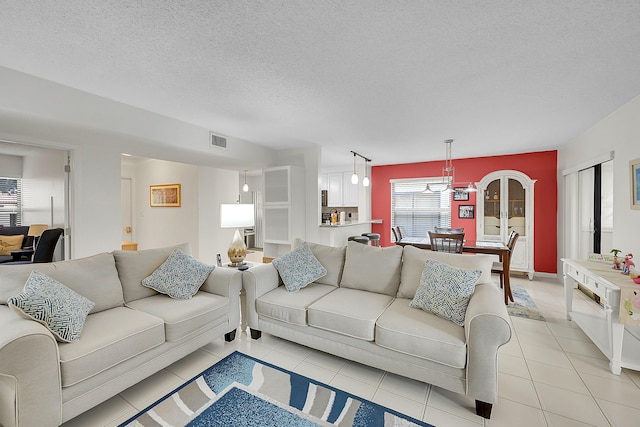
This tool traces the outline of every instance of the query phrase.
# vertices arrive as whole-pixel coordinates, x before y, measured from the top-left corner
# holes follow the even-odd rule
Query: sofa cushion
[[[142,280],[142,285],[153,289],[172,298],[179,299],[190,299],[198,290],[215,267],[201,262],[188,255],[177,247],[162,264],[150,275]]]
[[[191,254],[190,245],[187,243],[176,246],[136,251],[123,251],[117,250],[112,252],[119,277],[121,282],[124,295],[124,301],[127,302],[158,294],[155,290],[142,286],[142,280],[153,273],[169,256],[177,247],[187,254]]]
[[[369,341],[374,341],[375,324],[377,319],[395,298],[387,295],[345,288],[339,288],[323,297],[308,307],[308,325],[348,336]]]
[[[0,235],[0,255],[6,255],[4,256],[10,255],[11,251],[16,251],[21,249],[24,238],[24,235],[13,235],[9,236],[5,235]]]
[[[394,296],[396,295],[400,281],[401,262],[403,250],[402,246],[380,247],[374,247],[349,240],[346,251],[345,264],[340,287],[361,290]]]
[[[22,292],[8,300],[9,306],[21,316],[42,324],[51,331],[58,341],[65,342],[75,342],[79,340],[86,317],[95,304],[91,301],[70,289],[63,284],[37,271],[33,271],[29,277]]]
[[[98,312],[123,305],[123,290],[118,276],[113,255],[109,253],[103,253],[88,257],[51,263],[37,263],[37,270],[63,284],[96,304],[90,313]],[[20,292],[29,276],[34,269],[34,264],[24,264],[3,268],[0,278],[0,303],[6,303],[7,298]]]
[[[341,279],[345,260],[346,246],[339,247],[335,247],[309,242],[307,243],[310,249],[313,254],[327,271],[327,274],[326,274],[315,281],[317,283],[335,286],[339,286]],[[294,247],[300,246],[304,241],[297,238],[294,242]]]
[[[263,295],[256,300],[256,310],[259,315],[284,322],[303,326],[307,326],[307,307],[336,289],[334,286],[311,283],[299,292],[294,293],[288,292],[283,285]]]
[[[214,327],[222,321],[226,321],[226,317],[229,311],[229,298],[203,292],[197,292],[190,300],[176,300],[164,295],[156,295],[127,303],[127,307],[147,313],[164,320],[166,342],[177,341],[187,336],[191,333],[207,325]],[[233,325],[229,329],[233,329]]]
[[[286,288],[290,292],[296,292],[318,279],[326,275],[327,271],[313,254],[310,249],[308,243],[304,242],[302,244],[286,254],[273,260],[272,263],[277,270]]]
[[[400,285],[398,290],[397,297],[402,298],[414,298],[417,289],[424,269],[426,259],[433,259],[457,267],[468,269],[475,269],[483,271],[477,284],[492,283],[491,272],[492,262],[493,256],[484,254],[456,254],[425,250],[420,249],[413,246],[408,245],[404,247]]]
[[[82,381],[161,344],[165,341],[164,327],[162,319],[145,313],[124,307],[119,307],[89,315],[86,320],[83,333],[79,341],[75,343],[62,343],[59,346],[62,387],[68,387]]]
[[[411,300],[397,298],[378,319],[376,325],[375,341],[379,346],[420,358],[440,363],[455,368],[464,368],[466,363],[466,355],[467,351],[464,328],[431,313],[409,307]]]
[[[430,259],[425,262],[425,266],[418,290],[410,305],[413,308],[419,308],[434,313],[463,327],[467,307],[475,288],[477,282],[481,274],[481,270],[468,270],[455,267]]]

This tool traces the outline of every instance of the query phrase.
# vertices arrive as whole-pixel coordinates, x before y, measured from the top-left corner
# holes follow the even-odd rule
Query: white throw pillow
[[[307,242],[312,253],[327,270],[327,275],[315,280],[316,283],[334,286],[339,286],[345,261],[346,246],[338,247],[334,247],[311,242]],[[294,242],[294,248],[303,244],[304,240],[296,238]]]
[[[37,271],[32,271],[25,284],[24,291],[8,299],[8,305],[21,316],[41,323],[51,331],[58,341],[65,342],[75,342],[79,340],[84,323],[88,314],[96,304],[72,290],[61,283]]]
[[[306,241],[290,252],[273,260],[272,263],[279,273],[286,288],[290,292],[296,292],[318,279],[326,275],[327,270],[312,253]]]
[[[191,299],[197,292],[204,282],[214,269],[215,267],[201,262],[190,256],[180,249],[175,249],[167,259],[150,275],[142,280],[142,285],[155,290],[160,293],[165,294],[175,299]]]
[[[410,307],[423,309],[424,311],[431,312],[440,317],[450,320],[460,326],[464,326],[464,321],[468,304],[475,290],[475,286],[482,273],[480,270],[467,270],[447,265],[432,259],[427,259],[425,265],[420,282],[414,298],[410,303]]]

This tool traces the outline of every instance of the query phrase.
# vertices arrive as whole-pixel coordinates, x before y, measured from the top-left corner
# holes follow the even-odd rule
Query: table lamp
[[[231,262],[230,266],[236,267],[242,265],[246,256],[247,250],[244,240],[239,231],[239,227],[249,227],[254,225],[254,204],[220,204],[220,210],[221,228],[234,228],[236,229],[228,251],[228,257]]]

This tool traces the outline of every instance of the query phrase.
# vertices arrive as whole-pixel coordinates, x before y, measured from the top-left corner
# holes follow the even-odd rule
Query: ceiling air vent
[[[210,132],[210,146],[214,147],[223,148],[227,148],[227,139],[224,137],[217,135],[214,134]]]

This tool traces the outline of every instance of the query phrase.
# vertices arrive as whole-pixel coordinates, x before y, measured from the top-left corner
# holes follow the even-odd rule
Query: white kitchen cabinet
[[[515,271],[522,271],[528,273],[529,279],[533,279],[534,271],[534,236],[533,232],[534,218],[534,188],[535,180],[530,179],[526,174],[512,170],[501,170],[486,175],[477,185],[478,190],[477,201],[477,240],[506,242],[511,231],[517,231],[520,235],[511,257],[510,270]]]
[[[344,206],[354,207],[358,207],[358,197],[359,185],[351,183],[352,172],[336,172],[327,174],[328,206],[333,207],[346,207]]]
[[[301,168],[292,166],[281,166],[263,170],[264,193],[263,214],[264,257],[274,258],[290,251],[291,245],[295,238],[305,238],[305,225],[304,172]]]

